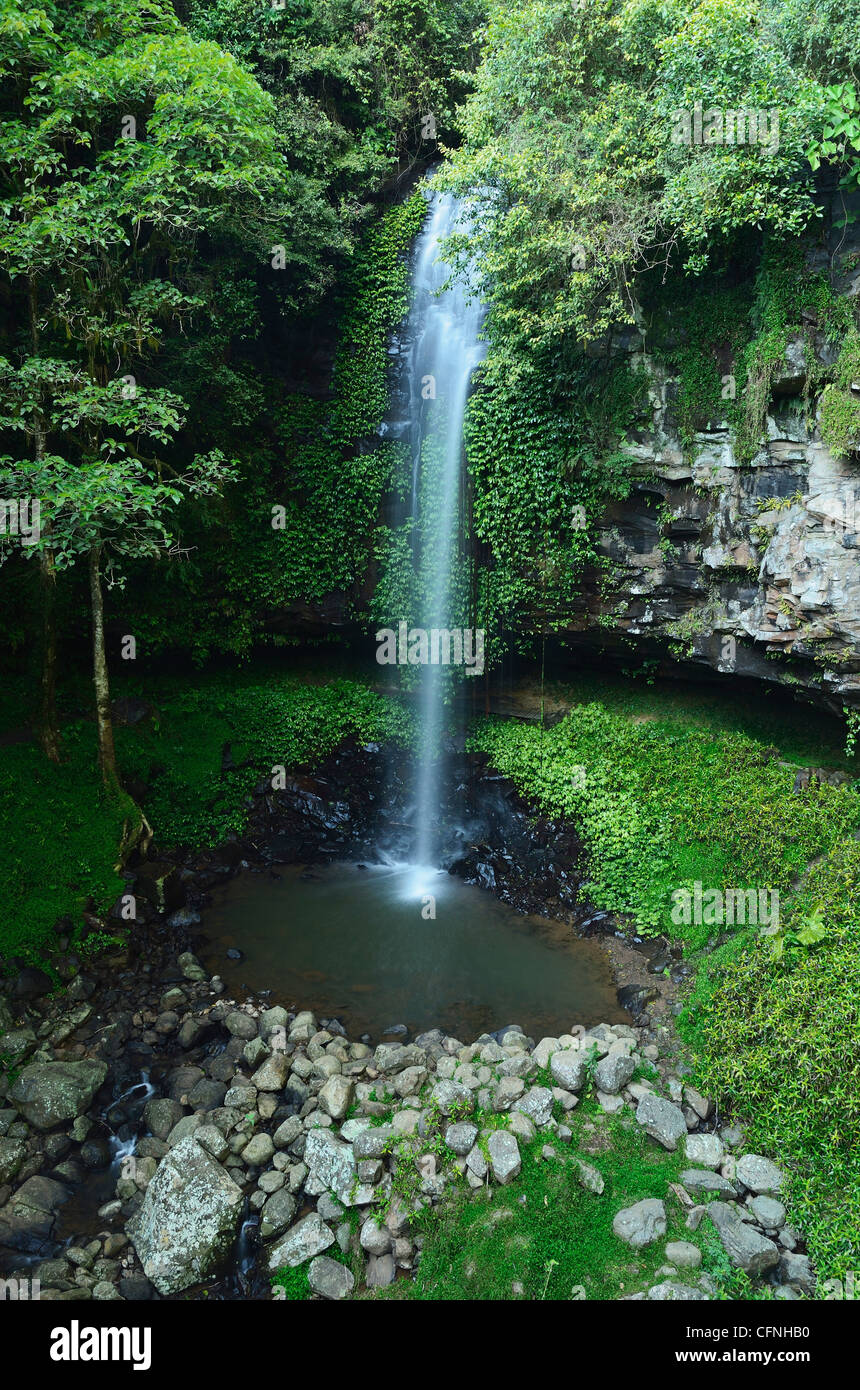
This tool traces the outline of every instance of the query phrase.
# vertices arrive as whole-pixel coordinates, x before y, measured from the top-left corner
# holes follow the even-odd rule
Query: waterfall
[[[430,194],[429,214],[415,245],[411,308],[408,323],[408,443],[411,464],[412,550],[415,601],[414,624],[426,632],[462,628],[467,617],[460,549],[463,429],[472,374],[484,355],[485,345],[479,338],[485,310],[470,288],[468,273],[443,290],[452,268],[438,260],[442,241],[454,231],[468,231],[469,223],[467,208],[450,194]],[[413,860],[418,872],[414,892],[421,892],[421,880],[438,867],[440,852],[438,828],[445,701],[450,684],[448,668],[431,660],[420,665],[419,719],[420,735],[414,786],[414,821],[416,830]]]

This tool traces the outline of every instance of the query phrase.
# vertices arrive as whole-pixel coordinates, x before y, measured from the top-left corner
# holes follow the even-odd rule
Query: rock
[[[211,1111],[221,1106],[225,1097],[227,1089],[225,1083],[214,1080],[204,1079],[198,1082],[188,1094],[188,1104],[195,1110]]]
[[[760,1195],[749,1199],[748,1204],[758,1223],[764,1227],[777,1231],[783,1227],[786,1219],[786,1209],[778,1200],[765,1195]]]
[[[304,1160],[310,1172],[327,1190],[335,1195],[345,1206],[362,1205],[372,1201],[374,1193],[372,1185],[359,1185],[356,1167],[356,1149],[335,1137],[328,1129],[312,1129],[308,1133],[305,1149]]]
[[[561,1050],[553,1053],[550,1063],[550,1071],[557,1084],[564,1089],[573,1093],[579,1092],[584,1086],[587,1076],[587,1065],[585,1056],[577,1051]]]
[[[454,1114],[458,1117],[471,1113],[474,1107],[474,1098],[467,1088],[451,1080],[442,1080],[435,1085],[431,1093],[431,1104],[435,1104],[443,1116],[450,1117]]]
[[[679,1140],[687,1135],[687,1126],[682,1112],[678,1106],[662,1098],[648,1094],[641,1099],[636,1109],[636,1120],[647,1132],[653,1138],[668,1150],[674,1151]]]
[[[240,1010],[235,1010],[228,1014],[224,1022],[226,1028],[233,1036],[247,1041],[257,1037],[258,1028],[256,1020]]]
[[[714,1170],[719,1169],[724,1157],[725,1150],[722,1142],[716,1134],[688,1134],[685,1143],[686,1158],[692,1163]]]
[[[397,1131],[391,1126],[379,1126],[362,1131],[355,1137],[352,1147],[354,1156],[356,1160],[384,1158],[398,1138]]]
[[[32,1064],[25,1068],[11,1089],[10,1098],[18,1110],[30,1124],[43,1131],[49,1130],[82,1114],[88,1107],[107,1074],[107,1063],[94,1059],[84,1059],[79,1061],[64,1061]]]
[[[182,1105],[177,1101],[167,1098],[158,1098],[147,1101],[143,1111],[143,1119],[145,1124],[154,1136],[162,1140],[166,1140],[178,1122],[182,1119],[184,1112]]]
[[[334,1243],[335,1237],[329,1227],[324,1224],[316,1212],[312,1212],[290,1229],[284,1239],[270,1249],[268,1256],[268,1269],[273,1272],[285,1266],[294,1268],[320,1254]]]
[[[487,1175],[489,1168],[485,1157],[477,1143],[468,1154],[466,1160],[467,1166],[470,1172],[477,1178],[483,1180]]]
[[[534,1123],[529,1117],[518,1110],[514,1109],[510,1113],[509,1131],[518,1138],[529,1142],[536,1135],[536,1127]]]
[[[608,1095],[617,1095],[631,1079],[635,1070],[635,1063],[630,1056],[619,1053],[608,1055],[600,1060],[595,1067],[594,1077],[597,1088]]]
[[[539,1128],[548,1125],[553,1117],[552,1111],[554,1098],[551,1089],[543,1087],[532,1087],[519,1099],[515,1103],[513,1108],[526,1116]]]
[[[746,1154],[737,1160],[736,1170],[738,1179],[747,1188],[757,1194],[778,1192],[784,1184],[784,1175],[778,1167],[766,1158],[755,1154]]]
[[[707,1213],[718,1232],[722,1243],[733,1264],[753,1275],[763,1274],[778,1263],[780,1252],[775,1244],[763,1236],[753,1227],[741,1219],[736,1206],[716,1201],[707,1206]]]
[[[338,1301],[348,1297],[352,1293],[355,1282],[353,1274],[345,1265],[327,1256],[322,1255],[314,1258],[310,1264],[308,1273],[309,1285],[312,1291],[322,1297],[332,1301]]]
[[[111,1160],[111,1154],[109,1144],[103,1136],[95,1136],[87,1139],[80,1149],[80,1159],[86,1168],[92,1170],[97,1170],[108,1166]]]
[[[290,1116],[276,1129],[273,1138],[276,1149],[285,1149],[294,1143],[303,1130],[301,1119],[297,1116]]]
[[[604,1190],[604,1179],[597,1169],[577,1156],[574,1156],[573,1161],[576,1167],[579,1184],[587,1190],[597,1195],[601,1195]]]
[[[344,1120],[352,1103],[354,1092],[354,1083],[348,1078],[342,1075],[334,1074],[326,1081],[318,1095],[319,1104],[323,1111],[336,1121]]]
[[[380,1226],[374,1217],[368,1217],[364,1222],[360,1230],[359,1241],[362,1248],[372,1255],[382,1255],[388,1253],[392,1248],[393,1239],[390,1231],[385,1226]]]
[[[201,1144],[211,1156],[220,1162],[226,1158],[229,1147],[226,1138],[214,1124],[203,1124],[194,1131],[193,1137],[196,1143]]]
[[[707,1120],[714,1111],[714,1102],[704,1097],[690,1086],[684,1086],[684,1097],[687,1103],[701,1120]]]
[[[20,1140],[3,1138],[0,1141],[0,1186],[12,1182],[22,1166],[26,1153],[26,1147]]]
[[[251,1077],[251,1085],[255,1087],[258,1092],[278,1092],[283,1089],[289,1074],[289,1059],[281,1052],[276,1051],[271,1054],[259,1067]]]
[[[517,1141],[513,1134],[505,1130],[495,1130],[490,1134],[487,1144],[487,1148],[494,1178],[503,1186],[519,1175],[521,1168],[521,1160]]]
[[[179,1292],[213,1273],[228,1256],[236,1238],[243,1205],[242,1192],[223,1168],[190,1136],[179,1142],[162,1161],[155,1176],[148,1186],[141,1209],[129,1224],[128,1231],[146,1276],[163,1296]]]
[[[710,1170],[694,1169],[681,1171],[680,1181],[687,1189],[695,1193],[702,1192],[716,1192],[729,1199],[737,1198],[737,1192],[733,1184],[722,1176]]]
[[[778,1267],[778,1275],[783,1285],[790,1285],[799,1289],[810,1297],[814,1297],[816,1288],[816,1279],[808,1256],[785,1252],[780,1255]]]
[[[493,1109],[498,1113],[508,1111],[514,1103],[522,1097],[525,1089],[524,1083],[521,1078],[508,1076],[501,1079],[496,1087],[493,1099]]]
[[[39,1252],[52,1233],[58,1208],[69,1200],[70,1194],[66,1187],[53,1179],[33,1175],[26,1179],[0,1211],[0,1247],[5,1246],[13,1250]]]
[[[690,1242],[684,1241],[675,1241],[667,1243],[665,1252],[667,1261],[678,1268],[698,1268],[702,1261],[702,1253],[698,1246]]]
[[[710,1298],[706,1292],[681,1283],[670,1281],[666,1281],[650,1288],[647,1295],[649,1301],[706,1301]]]
[[[277,1237],[287,1230],[294,1218],[297,1208],[296,1198],[286,1188],[281,1188],[269,1197],[262,1209],[260,1220],[260,1236],[265,1241]]]
[[[51,978],[47,973],[36,967],[24,967],[19,973],[15,981],[12,993],[14,998],[21,1000],[31,1000],[52,992],[54,984]]]
[[[243,1162],[249,1166],[258,1167],[263,1167],[269,1163],[273,1157],[275,1151],[273,1141],[267,1133],[259,1133],[253,1137],[242,1150],[241,1155]]]
[[[478,1136],[478,1127],[469,1122],[459,1122],[448,1126],[445,1132],[445,1141],[449,1148],[457,1155],[464,1156],[472,1149]]]
[[[429,1075],[425,1067],[413,1066],[406,1068],[395,1077],[394,1088],[397,1095],[402,1098],[418,1093]]]
[[[386,1287],[394,1281],[396,1270],[393,1255],[389,1253],[381,1256],[371,1256],[368,1261],[365,1278],[368,1287]]]
[[[646,1199],[618,1212],[613,1221],[613,1231],[617,1237],[634,1248],[640,1248],[662,1238],[666,1232],[666,1214],[663,1202],[657,1199]]]

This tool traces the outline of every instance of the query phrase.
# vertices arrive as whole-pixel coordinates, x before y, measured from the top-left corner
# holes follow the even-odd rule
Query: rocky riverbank
[[[209,979],[192,953],[182,952],[128,1020],[104,1025],[96,1004],[58,999],[32,1001],[14,1027],[5,1009],[3,1051],[17,1058],[0,1113],[0,1238],[7,1280],[38,1280],[42,1299],[145,1299],[207,1289],[219,1296],[283,1297],[289,1272],[306,1266],[311,1294],[330,1300],[362,1295],[417,1276],[429,1214],[469,1192],[479,1202],[518,1182],[526,1153],[565,1167],[601,1210],[616,1239],[635,1252],[661,1241],[665,1246],[656,1281],[616,1296],[653,1299],[708,1299],[717,1292],[696,1239],[704,1224],[714,1227],[730,1263],[789,1299],[814,1292],[814,1275],[780,1199],[785,1175],[767,1157],[745,1152],[741,1128],[724,1124],[710,1101],[690,1089],[652,1030],[619,1024],[572,1028],[568,1035],[534,1041],[512,1025],[467,1043],[435,1031],[370,1046],[347,1038],[339,1024],[261,1001],[225,999],[219,978]],[[642,1130],[654,1151],[681,1151],[686,1165],[664,1194],[616,1210],[601,1173],[599,1145],[586,1142],[610,1115]],[[141,1108],[110,1098],[127,1079],[127,1065],[149,1048],[155,1053]],[[106,1169],[113,1190],[82,1226],[79,1195],[98,1168]],[[689,1239],[667,1241],[667,1209],[683,1219]],[[580,1105],[593,1112],[584,1130],[573,1126]]]

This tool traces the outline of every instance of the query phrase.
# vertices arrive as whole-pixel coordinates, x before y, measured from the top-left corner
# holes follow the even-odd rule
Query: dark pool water
[[[618,1004],[608,959],[597,941],[574,938],[568,925],[519,914],[486,891],[472,887],[443,872],[418,871],[408,866],[367,866],[339,863],[307,870],[289,865],[276,870],[279,876],[242,874],[217,891],[203,921],[209,944],[202,953],[209,969],[220,974],[230,990],[270,990],[274,1001],[314,1010],[321,1017],[339,1017],[352,1037],[366,1032],[377,1038],[394,1024],[405,1024],[412,1033],[438,1025],[466,1041],[514,1022],[534,1036],[567,1032],[573,1024],[624,1020],[628,1017]],[[246,957],[237,964],[226,957],[228,947],[238,947]],[[435,919],[423,917],[429,895],[435,900]]]

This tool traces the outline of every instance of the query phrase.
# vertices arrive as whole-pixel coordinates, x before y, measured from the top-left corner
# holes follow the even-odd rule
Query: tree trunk
[[[99,759],[104,784],[108,791],[119,791],[119,785],[111,714],[109,682],[105,648],[103,595],[100,573],[100,546],[94,544],[89,553],[89,570],[93,636],[93,672],[96,701]]]
[[[42,622],[41,659],[42,664],[39,739],[44,754],[52,761],[58,762],[60,755],[60,739],[56,700],[57,668],[56,601],[56,583],[53,551],[49,548],[42,551],[39,557]],[[39,351],[38,308],[35,281],[31,276],[28,289],[30,327],[33,356],[37,358]],[[43,413],[36,405],[33,412],[34,453],[37,463],[44,459],[46,444],[46,433]]]
[[[56,702],[57,651],[56,616],[56,584],[52,554],[44,551],[39,558],[41,602],[42,609],[41,696],[39,739],[44,755],[54,762],[60,762],[60,738]]]

